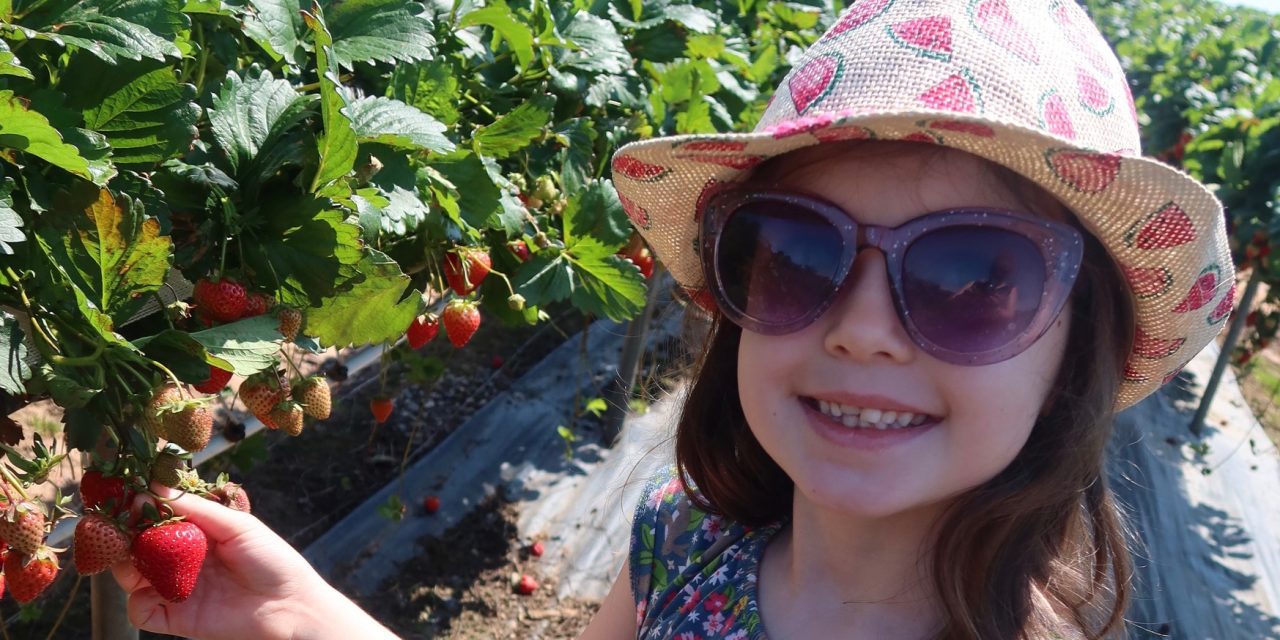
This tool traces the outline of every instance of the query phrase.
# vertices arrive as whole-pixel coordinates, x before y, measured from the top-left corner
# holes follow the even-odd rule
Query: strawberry
[[[285,307],[280,309],[277,316],[279,320],[279,331],[284,337],[286,342],[292,342],[298,335],[302,325],[303,319],[302,312],[298,309],[290,307]]]
[[[383,423],[388,419],[394,408],[394,403],[392,399],[386,396],[377,396],[370,400],[370,410],[375,420],[379,424]]]
[[[429,342],[437,335],[439,328],[439,319],[433,314],[418,316],[408,328],[406,335],[406,340],[411,349],[416,349],[420,348]]]
[[[441,500],[436,496],[432,495],[426,497],[423,501],[423,505],[424,511],[428,514],[433,514],[439,511],[441,504]]]
[[[247,294],[246,307],[242,317],[254,317],[266,314],[275,300],[271,297],[259,292],[251,292]]]
[[[516,240],[511,242],[507,245],[520,262],[526,262],[530,257],[530,251],[526,243],[522,240]]]
[[[44,542],[46,519],[43,509],[36,502],[25,501],[7,505],[4,511],[4,517],[0,518],[0,537],[20,554],[30,555],[35,553]]]
[[[232,482],[223,482],[216,487],[211,493],[212,497],[229,508],[247,513],[251,513],[251,507],[248,495],[240,484]]]
[[[300,381],[293,386],[292,397],[300,402],[304,413],[310,417],[321,420],[327,419],[330,415],[332,406],[330,389],[325,378],[318,376],[310,376]]]
[[[646,247],[641,246],[632,250],[625,250],[617,254],[630,261],[639,267],[642,275],[647,280],[652,277],[654,268],[654,259],[650,250]]]
[[[501,368],[505,365],[505,360],[502,356],[498,355],[494,355],[491,360],[491,368],[496,370]]]
[[[481,323],[481,316],[479,310],[474,302],[455,299],[449,303],[443,313],[443,323],[449,340],[456,348],[460,348],[467,344],[478,329]]]
[[[276,428],[262,419],[268,416],[277,404],[288,398],[288,388],[283,384],[279,375],[273,371],[262,371],[249,376],[241,385],[239,389],[239,395],[248,410],[270,427]]]
[[[195,589],[208,548],[208,542],[204,533],[193,523],[183,520],[168,520],[144,530],[135,536],[131,549],[134,565],[164,599],[174,603],[185,601]]]
[[[225,323],[239,319],[244,314],[247,304],[247,298],[245,288],[239,282],[226,278],[212,280],[201,278],[195,285],[193,295],[196,305],[203,317],[214,322]]]
[[[303,430],[305,416],[302,405],[291,400],[278,404],[269,415],[272,424],[292,436],[299,436]]]
[[[202,450],[208,445],[212,434],[213,416],[205,400],[191,400],[169,405],[170,410],[162,414],[166,439],[190,452]]]
[[[46,546],[40,546],[34,554],[10,552],[5,560],[4,569],[8,587],[15,600],[23,605],[30,602],[40,595],[56,578],[59,570],[59,563],[53,550]]]
[[[166,451],[158,454],[150,470],[150,480],[166,486],[175,488],[181,484],[181,472],[185,470],[186,466],[184,459],[172,453]]]
[[[482,249],[463,248],[445,254],[444,275],[451,288],[460,296],[465,296],[475,290],[490,271],[492,264],[488,252]]]
[[[100,470],[92,469],[84,473],[81,480],[79,489],[84,509],[103,509],[113,514],[121,510],[127,503],[126,497],[128,492],[124,478],[117,476],[106,476]]]
[[[74,536],[74,562],[77,572],[82,575],[93,575],[108,570],[116,563],[128,557],[130,545],[129,537],[117,522],[98,513],[90,512],[83,516],[76,526]]]
[[[530,595],[537,589],[538,584],[534,578],[526,574],[525,575],[521,575],[515,587],[517,592],[521,595]]]
[[[215,394],[220,392],[227,384],[232,376],[232,372],[209,364],[210,373],[208,379],[200,383],[192,386],[198,391],[208,394]]]
[[[532,543],[529,549],[530,554],[535,557],[540,557],[544,555],[545,551],[544,544],[540,541]]]
[[[175,385],[167,384],[156,390],[148,404],[144,410],[140,420],[145,427],[158,437],[167,438],[162,409],[172,403],[181,400],[181,393]]]

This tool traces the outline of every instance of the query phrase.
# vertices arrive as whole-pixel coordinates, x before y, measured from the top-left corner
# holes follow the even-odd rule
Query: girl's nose
[[[869,363],[877,361],[903,363],[910,361],[914,354],[914,345],[900,322],[894,305],[883,253],[879,249],[869,248],[859,251],[839,297],[820,321],[825,328],[824,345],[830,354]]]

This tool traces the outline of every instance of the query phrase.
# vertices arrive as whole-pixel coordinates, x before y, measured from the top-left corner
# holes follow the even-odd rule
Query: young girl
[[[677,428],[676,468],[651,480],[636,514],[629,560],[583,638],[978,639],[1098,638],[1120,636],[1131,575],[1122,522],[1105,481],[1104,454],[1113,415],[1168,382],[1220,329],[1233,301],[1233,274],[1220,205],[1202,185],[1168,166],[1140,157],[1136,116],[1119,63],[1080,8],[1070,0],[860,0],[795,63],[753,133],[655,139],[624,147],[613,160],[614,176],[624,208],[673,275],[713,322]],[[253,518],[189,496],[173,502],[215,542],[199,586],[188,602],[166,606],[130,566],[118,566],[115,576],[130,593],[130,618],[144,629],[205,638],[378,638],[392,635],[323,582],[292,549]]]

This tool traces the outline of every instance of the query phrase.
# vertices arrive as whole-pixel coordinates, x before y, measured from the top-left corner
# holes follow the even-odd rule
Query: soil
[[[276,431],[262,431],[200,467],[201,476],[210,480],[225,471],[250,492],[254,513],[300,551],[467,420],[471,415],[581,328],[585,318],[571,307],[547,311],[556,320],[529,327],[483,326],[464,349],[456,349],[442,336],[416,352],[400,346],[387,361],[385,377],[374,364],[342,381],[340,362],[325,356],[306,356],[298,366],[303,372],[317,369],[332,373],[334,409],[329,420],[310,425],[298,439]],[[452,542],[424,541],[422,556],[389,587],[397,599],[365,604],[384,623],[411,638],[572,638],[588,623],[596,603],[556,601],[554,584],[542,583],[531,597],[515,594],[510,575],[522,569],[537,575],[525,544],[515,539],[515,509],[500,496],[477,508],[443,538]],[[11,599],[0,600],[0,613],[9,623],[6,638],[46,638],[75,587],[65,618],[52,638],[90,638],[89,581],[78,584],[69,554],[63,554],[63,574],[44,596],[21,610]],[[368,408],[369,399],[384,391],[395,399],[395,410],[387,423],[375,425]],[[583,419],[574,429],[579,438],[599,439],[599,426]],[[220,425],[234,434],[238,412],[222,418]],[[422,497],[405,496],[405,501],[417,509]],[[142,632],[142,639],[169,637]]]

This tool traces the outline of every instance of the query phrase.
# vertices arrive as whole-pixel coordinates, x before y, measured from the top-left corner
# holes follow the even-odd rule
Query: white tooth
[[[844,405],[840,405],[842,413],[847,415],[851,415],[858,416],[860,413],[860,409],[857,407],[849,405]]]
[[[897,417],[896,422],[898,426],[903,427],[907,426],[914,419],[914,415],[909,413],[900,413]]]
[[[870,427],[873,425],[865,416],[859,419],[859,427],[865,428]]]
[[[926,417],[924,414],[918,414],[912,419],[911,424],[914,425],[920,425],[925,421]]]
[[[863,409],[861,413],[862,417],[871,422],[880,422],[883,413],[877,409]]]
[[[825,414],[830,412],[830,404],[824,400],[819,400],[820,411]]]
[[[841,420],[845,427],[856,427],[858,422],[858,418],[854,416],[849,415],[845,414]]]
[[[843,415],[841,405],[833,403],[829,404],[829,411],[831,416],[839,418]]]
[[[884,422],[879,422],[875,424],[875,428],[878,430],[884,430],[888,429],[888,424]]]
[[[893,411],[884,411],[881,416],[880,420],[886,423],[892,423],[896,421],[897,417],[897,413]]]

